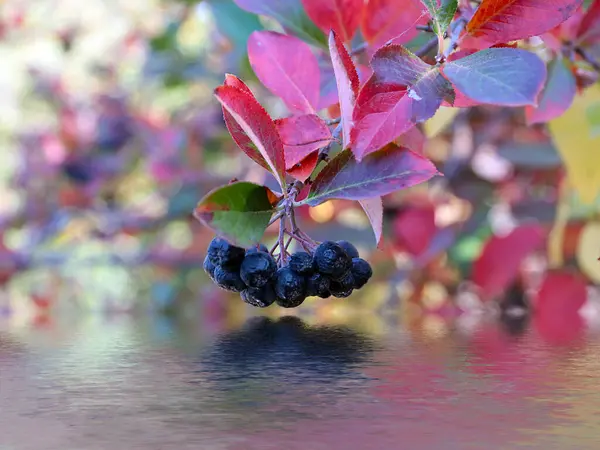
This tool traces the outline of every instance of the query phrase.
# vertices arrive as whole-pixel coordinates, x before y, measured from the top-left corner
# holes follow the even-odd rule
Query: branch
[[[595,71],[600,72],[600,62],[599,62],[592,57],[586,50],[580,47],[576,47],[575,52],[581,57],[591,66],[592,66]]]
[[[432,50],[437,47],[438,43],[438,38],[439,37],[435,36],[429,40],[424,46],[419,49],[415,51],[415,55],[419,57],[422,57],[426,55]]]
[[[465,27],[467,23],[467,19],[463,17],[459,17],[456,21],[451,28],[450,42],[447,48],[444,52],[443,57],[444,61],[457,47],[460,39],[461,34]]]

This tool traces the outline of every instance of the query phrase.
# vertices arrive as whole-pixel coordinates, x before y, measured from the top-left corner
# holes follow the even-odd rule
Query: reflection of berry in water
[[[329,276],[334,279],[338,279],[346,274],[352,265],[351,259],[341,246],[334,242],[330,241],[325,241],[316,248],[314,258],[318,271]]]
[[[351,243],[347,241],[343,240],[341,240],[336,242],[339,246],[343,248],[350,258],[357,258],[359,257],[359,253],[355,246]]]
[[[275,274],[277,266],[275,261],[269,253],[261,252],[254,252],[246,255],[242,263],[240,272],[242,280],[250,287],[259,288],[271,281]]]
[[[217,266],[214,273],[214,276],[216,284],[223,289],[228,290],[234,292],[240,292],[244,290],[246,286],[241,278],[238,270],[231,271],[226,268],[221,266]]]
[[[258,288],[247,287],[247,289],[241,292],[241,297],[244,302],[253,306],[262,308],[267,307],[274,303],[276,299],[276,295],[272,284],[267,284],[262,287]]]
[[[203,263],[203,268],[204,270],[214,283],[215,279],[215,271],[216,267],[210,260],[208,256],[206,256]]]
[[[214,265],[218,265],[226,267],[239,267],[245,255],[244,249],[232,245],[224,239],[217,237],[210,242],[207,253],[210,260]]]
[[[290,257],[289,265],[292,270],[297,273],[306,275],[311,274],[314,270],[314,262],[313,258],[309,253],[305,252],[296,252]]]
[[[358,289],[362,288],[369,280],[372,276],[373,273],[370,264],[362,258],[353,258],[351,271],[355,281],[355,288]]]
[[[317,296],[323,298],[327,298],[331,295],[330,292],[330,279],[326,276],[319,273],[315,273],[307,278],[307,296]]]
[[[277,271],[275,285],[275,291],[277,295],[277,304],[282,307],[289,308],[297,307],[305,301],[306,293],[306,282],[303,276],[294,272],[288,267],[283,267]]]

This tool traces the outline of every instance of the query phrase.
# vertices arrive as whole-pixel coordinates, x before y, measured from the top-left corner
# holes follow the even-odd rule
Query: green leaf
[[[600,136],[600,102],[593,104],[586,109],[586,115],[588,122],[590,125],[590,133],[592,138],[596,138],[596,137]]]
[[[267,187],[247,182],[237,182],[218,188],[210,192],[199,202],[194,211],[194,217],[220,235],[225,237],[236,245],[247,246],[254,244],[260,241],[275,210],[274,206],[278,200],[278,196]]]
[[[439,0],[421,0],[428,10],[433,20],[433,30],[438,36],[442,37],[452,21],[456,12],[458,4],[458,0],[441,0],[441,5],[439,5]]]

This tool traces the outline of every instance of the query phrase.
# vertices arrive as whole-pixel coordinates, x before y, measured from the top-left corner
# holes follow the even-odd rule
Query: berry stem
[[[280,219],[279,230],[278,243],[280,251],[279,252],[279,267],[283,267],[286,262],[286,253],[284,243],[284,237],[286,230],[285,225],[286,219],[285,215]]]

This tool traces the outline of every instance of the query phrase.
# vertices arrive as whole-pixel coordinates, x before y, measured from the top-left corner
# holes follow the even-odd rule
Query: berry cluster
[[[317,246],[313,254],[301,251],[292,254],[287,263],[278,268],[275,260],[264,245],[245,250],[217,237],[210,242],[204,264],[204,270],[219,287],[231,291],[240,293],[243,301],[257,307],[266,307],[276,302],[280,307],[291,308],[299,306],[309,296],[346,298],[355,290],[362,288],[372,276],[372,269],[368,262],[361,258],[356,248],[347,241],[326,241]]]

